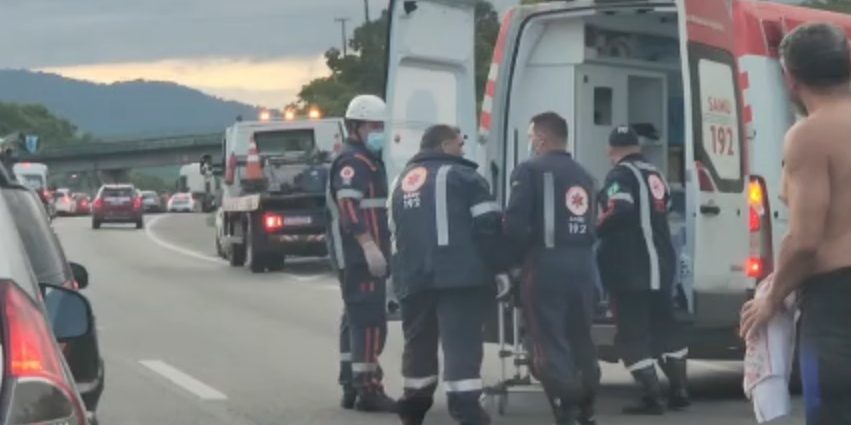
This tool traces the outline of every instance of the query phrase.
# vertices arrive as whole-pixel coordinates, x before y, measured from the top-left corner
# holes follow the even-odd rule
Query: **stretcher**
[[[485,343],[497,344],[500,364],[500,379],[494,384],[483,388],[482,401],[483,407],[489,410],[495,405],[497,413],[501,416],[506,414],[510,393],[543,393],[543,388],[537,380],[533,377],[531,369],[531,356],[528,348],[525,331],[523,327],[523,315],[516,301],[516,297],[508,297],[495,301],[494,315],[489,317],[485,326]]]

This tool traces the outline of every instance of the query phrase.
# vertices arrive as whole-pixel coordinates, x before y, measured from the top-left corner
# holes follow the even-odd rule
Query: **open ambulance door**
[[[387,140],[384,155],[389,180],[393,181],[413,155],[418,152],[420,141],[425,129],[434,124],[444,124],[458,126],[465,137],[465,157],[482,165],[480,155],[484,150],[477,140],[475,69],[475,0],[391,0],[389,8],[390,18],[389,30],[386,99],[389,113],[386,124]]]
[[[737,312],[746,295],[747,285],[745,269],[748,253],[748,211],[746,195],[746,145],[737,67],[734,50],[733,0],[678,0],[686,114],[686,141],[687,205],[687,248],[680,260],[684,267],[683,283],[695,296],[691,299],[696,321],[702,326],[726,327],[737,322]]]

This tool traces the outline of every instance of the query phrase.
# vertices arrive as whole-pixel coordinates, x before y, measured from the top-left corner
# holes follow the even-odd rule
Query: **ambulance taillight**
[[[770,214],[765,182],[761,177],[751,176],[748,187],[750,250],[746,266],[747,277],[755,279],[757,283],[769,275],[773,270],[773,255]]]

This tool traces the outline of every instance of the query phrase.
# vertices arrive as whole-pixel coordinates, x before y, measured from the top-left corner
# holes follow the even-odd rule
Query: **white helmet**
[[[386,104],[382,99],[374,95],[360,95],[351,100],[348,106],[345,117],[348,120],[352,120],[374,122],[383,122],[386,117]]]

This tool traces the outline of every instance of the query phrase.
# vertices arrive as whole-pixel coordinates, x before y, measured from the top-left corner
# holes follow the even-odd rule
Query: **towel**
[[[748,398],[752,400],[757,421],[763,423],[791,414],[791,397],[788,389],[794,355],[795,341],[795,298],[794,294],[785,300],[783,308],[761,329],[756,329],[753,335],[746,341],[745,368],[743,387]],[[765,297],[774,281],[772,274],[757,287],[755,298]]]

